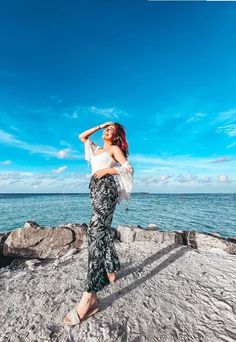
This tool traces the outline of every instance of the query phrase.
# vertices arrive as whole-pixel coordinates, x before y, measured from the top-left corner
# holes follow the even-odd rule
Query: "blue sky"
[[[187,2],[115,1],[40,1],[13,1],[0,3],[0,192],[87,192],[90,167],[84,159],[84,146],[76,136],[83,131],[107,121],[121,122],[126,128],[130,152],[129,160],[135,166],[134,191],[167,192],[236,192],[236,2]],[[90,138],[102,146],[101,131]]]

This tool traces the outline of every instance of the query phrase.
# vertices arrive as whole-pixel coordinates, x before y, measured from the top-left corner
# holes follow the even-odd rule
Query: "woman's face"
[[[113,138],[114,140],[116,134],[116,130],[114,125],[110,125],[106,127],[103,132],[103,138],[104,140],[113,141]]]

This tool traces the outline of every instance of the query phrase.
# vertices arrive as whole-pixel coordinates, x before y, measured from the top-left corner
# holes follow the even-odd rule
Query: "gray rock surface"
[[[28,228],[35,227],[36,229],[39,228],[40,230],[40,226],[37,222],[31,221],[26,221],[24,225],[24,228]]]
[[[146,229],[149,230],[154,230],[158,229],[158,226],[155,224],[150,223],[152,224],[148,224]]]
[[[151,241],[159,243],[166,241],[170,243],[176,243],[183,244],[183,239],[181,233],[168,231],[169,232],[164,232],[142,229],[134,227],[130,228],[125,226],[118,226],[117,229],[119,236],[121,242],[145,241]]]
[[[85,247],[86,241],[86,229],[85,225],[68,224],[54,228],[46,228],[38,226],[36,223],[28,221],[23,228],[18,228],[11,232],[3,244],[3,254],[6,256],[13,256],[31,258],[56,258],[67,253],[70,248],[76,248],[79,250]]]
[[[152,230],[142,229],[138,227],[118,226],[117,231],[119,235],[119,239],[121,242],[146,241],[151,241],[155,242],[160,243],[165,241],[171,243],[177,243],[183,245],[187,245],[200,250],[205,251],[216,253],[236,254],[236,239],[232,237],[227,239],[223,237],[219,234],[201,233],[194,231],[179,230],[177,231],[166,231]]]
[[[87,252],[86,248],[75,254],[69,251],[64,255],[55,260],[40,260],[35,259],[10,267],[0,269],[0,295],[1,299],[0,322],[0,342],[39,342],[43,341],[72,342],[127,342],[155,342],[159,341],[168,342],[176,341],[195,342],[236,342],[236,256],[202,251],[167,241],[160,242],[148,241],[135,241],[131,242],[114,242],[121,261],[122,267],[118,274],[118,279],[115,284],[105,287],[98,295],[101,309],[99,313],[83,322],[80,326],[68,327],[63,324],[63,317],[80,299],[84,286],[87,264]]]
[[[87,224],[81,224],[69,223],[55,227],[41,227],[35,222],[27,221],[23,228],[18,228],[11,232],[0,234],[0,267],[10,264],[15,257],[48,259],[53,258],[57,258],[66,254],[71,250],[80,250],[86,247],[86,236]],[[176,243],[182,245],[188,245],[199,250],[207,251],[215,253],[219,253],[236,254],[236,239],[233,237],[226,239],[217,233],[202,233],[194,231],[179,230],[173,231],[164,231],[153,229],[155,225],[151,225],[151,229],[144,229],[138,225],[129,225],[125,226],[119,226],[115,229],[111,229],[113,239],[128,243],[135,241],[152,241],[158,243],[166,242],[171,243]]]
[[[215,253],[221,253],[236,254],[236,242],[231,239],[226,239],[222,237],[218,234],[213,234],[201,233],[193,231],[185,231],[184,234],[186,240],[186,244],[192,247],[196,248],[200,250],[207,251]]]

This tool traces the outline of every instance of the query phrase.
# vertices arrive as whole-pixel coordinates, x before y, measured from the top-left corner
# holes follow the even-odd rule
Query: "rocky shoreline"
[[[5,233],[0,233],[0,268],[9,265],[16,259],[22,258],[29,259],[35,258],[42,259],[50,259],[59,258],[68,254],[78,253],[81,249],[86,248],[86,236],[87,224],[70,223],[53,227],[41,227],[35,222],[27,221],[23,228],[18,228],[13,231]],[[160,231],[155,224],[151,224],[146,228],[136,225],[119,226],[115,229],[112,228],[113,238],[121,242],[150,241],[160,243],[164,242],[175,243],[192,247],[204,251],[219,253],[236,254],[236,237],[225,238],[219,234],[215,233],[202,233],[195,231],[180,230],[170,231]]]
[[[36,341],[92,341],[198,341],[203,342],[236,341],[236,239],[232,237],[227,239],[217,234],[201,233],[193,231],[159,231],[155,225],[150,225],[144,229],[139,226],[119,226],[112,230],[116,248],[121,260],[122,267],[118,274],[118,279],[114,285],[109,285],[99,293],[101,311],[95,316],[90,318],[79,327],[71,328],[64,326],[62,320],[65,314],[80,298],[86,276],[87,258],[86,233],[87,225],[70,223],[56,227],[40,227],[36,222],[27,221],[23,227],[10,232],[0,234],[0,289],[1,299],[0,322],[0,341]]]

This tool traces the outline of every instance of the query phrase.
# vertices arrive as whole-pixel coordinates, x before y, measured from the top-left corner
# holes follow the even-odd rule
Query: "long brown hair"
[[[126,158],[127,158],[129,153],[128,148],[128,143],[127,141],[125,127],[122,125],[118,123],[114,123],[113,125],[115,126],[116,135],[112,143],[112,145],[116,145],[120,147]]]

